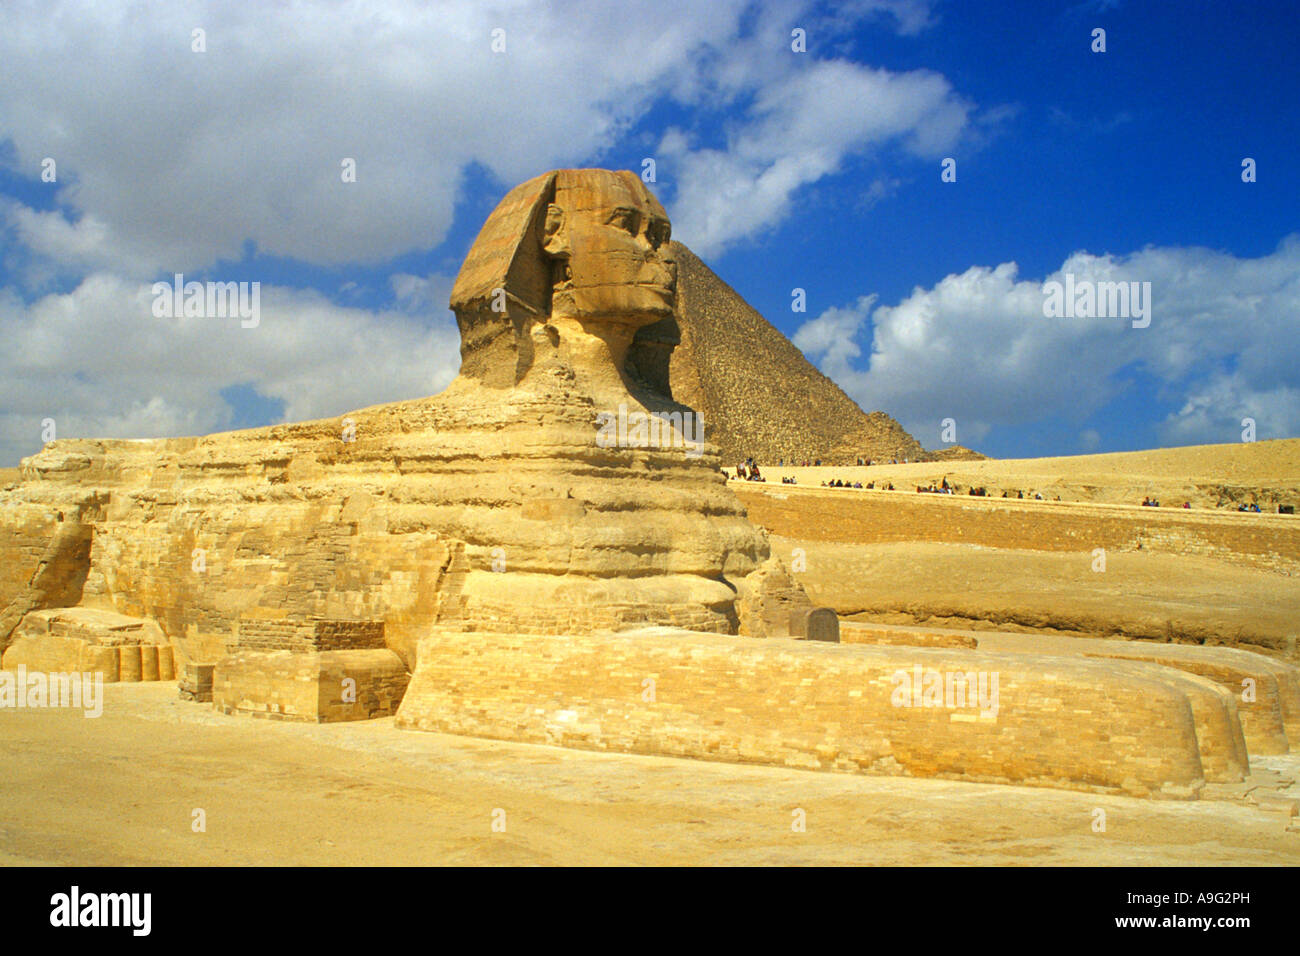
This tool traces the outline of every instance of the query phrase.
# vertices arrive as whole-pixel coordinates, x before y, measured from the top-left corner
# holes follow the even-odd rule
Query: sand
[[[1233,799],[1158,801],[1044,789],[812,772],[588,752],[395,730],[391,719],[354,724],[294,725],[217,714],[210,706],[180,702],[173,683],[107,685],[104,716],[91,720],[71,711],[0,710],[0,864],[107,865],[479,865],[492,864],[701,865],[878,864],[901,865],[1292,865],[1300,861],[1300,833],[1287,831],[1288,818]],[[1300,776],[1300,756],[1256,760],[1260,780]],[[206,812],[206,833],[190,829],[195,807]],[[492,833],[492,813],[505,809],[505,833]],[[791,830],[796,808],[806,812],[806,833]],[[1092,831],[1097,808],[1106,811],[1106,832]]]

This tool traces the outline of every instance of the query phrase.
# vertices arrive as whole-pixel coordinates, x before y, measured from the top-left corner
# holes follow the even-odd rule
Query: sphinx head
[[[617,373],[636,330],[674,314],[676,271],[668,252],[670,225],[663,207],[633,172],[591,169],[554,171],[524,183],[507,194],[485,223],[457,277],[451,300],[462,333],[462,373],[502,387],[519,383],[534,361],[539,326],[580,365],[603,365]]]
[[[558,172],[554,202],[548,204],[543,230],[543,250],[552,262],[553,287],[552,316],[603,321],[639,327],[674,313],[676,277],[672,262],[666,258],[671,225],[662,206],[636,175],[628,171],[583,170]]]

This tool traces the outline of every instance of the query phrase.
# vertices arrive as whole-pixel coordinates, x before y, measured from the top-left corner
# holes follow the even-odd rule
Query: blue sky
[[[552,167],[634,168],[654,158],[658,193],[680,238],[868,410],[884,409],[933,449],[944,417],[956,419],[958,441],[1000,458],[1237,441],[1249,416],[1260,439],[1300,436],[1300,54],[1292,4],[966,3],[878,0],[834,4],[729,2],[436,4],[392,1],[363,4],[17,4],[0,44],[0,326],[0,466],[38,450],[47,419],[62,437],[190,434],[314,417],[438,391],[456,374],[458,338],[446,302],[455,271],[484,218],[509,186]],[[152,316],[150,285],[178,271],[188,279],[261,282],[261,322]],[[1151,325],[1134,329],[1124,317],[1045,318],[1041,285],[1070,271],[1081,280],[1151,282]],[[807,312],[791,312],[792,289],[806,290]],[[341,179],[342,159],[356,159],[357,182]],[[1255,159],[1257,182],[1242,182],[1243,158]],[[956,160],[956,182],[941,182],[943,159]],[[43,160],[55,160],[57,180],[41,181]],[[1106,52],[1092,52],[1095,28],[1105,29]],[[793,29],[805,31],[806,52],[792,50]]]

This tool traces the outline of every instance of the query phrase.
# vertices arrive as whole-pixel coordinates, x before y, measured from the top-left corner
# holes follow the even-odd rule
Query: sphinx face
[[[670,225],[665,211],[634,173],[593,170],[560,171],[554,203],[547,210],[544,247],[552,259],[554,286],[551,316],[639,327],[659,320],[674,313],[677,267],[668,254]]]

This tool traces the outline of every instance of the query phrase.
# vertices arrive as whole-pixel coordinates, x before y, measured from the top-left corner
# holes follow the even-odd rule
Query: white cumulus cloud
[[[231,385],[251,385],[261,396],[282,401],[288,422],[328,416],[376,403],[435,394],[448,384],[459,368],[459,334],[447,308],[373,311],[336,305],[314,291],[261,286],[259,324],[245,329],[238,318],[156,318],[150,286],[98,272],[67,293],[47,295],[27,305],[11,291],[0,294],[0,334],[8,344],[0,356],[0,461],[9,466],[40,449],[44,419],[54,419],[57,437],[146,438],[208,433],[231,427],[234,411],[221,395]]]
[[[1074,425],[1121,394],[1134,370],[1153,376],[1160,398],[1175,407],[1158,426],[1160,440],[1171,445],[1238,441],[1243,417],[1255,418],[1260,439],[1300,436],[1300,234],[1286,237],[1271,254],[1252,259],[1196,247],[1150,247],[1123,257],[1076,252],[1043,281],[1021,278],[1016,263],[974,267],[916,291],[896,305],[876,305],[870,295],[847,307],[830,309],[801,326],[793,341],[865,408],[886,410],[917,434],[931,434],[945,416],[957,419],[963,443],[977,442],[992,427],[1058,421],[1064,432],[1075,433]],[[1043,311],[1045,281],[1064,282],[1067,272],[1080,281],[1150,282],[1152,303],[1150,327],[1137,329],[1125,318],[1046,318]],[[863,360],[863,331],[871,328],[870,349]],[[1096,438],[1085,432],[1082,443],[1095,446]]]

